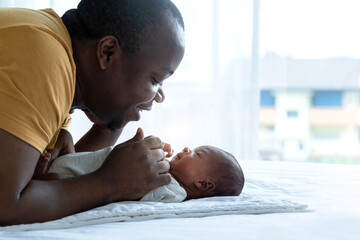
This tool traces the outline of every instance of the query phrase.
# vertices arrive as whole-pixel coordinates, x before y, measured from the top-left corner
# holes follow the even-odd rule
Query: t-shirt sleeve
[[[28,143],[37,149],[42,152],[63,126],[67,127],[69,122],[69,110],[72,102],[74,89],[74,77],[75,73],[72,58],[60,37],[54,35],[50,30],[41,28],[34,26],[25,26],[17,27],[0,28],[0,51],[1,55],[0,60],[0,128],[1,128]]]

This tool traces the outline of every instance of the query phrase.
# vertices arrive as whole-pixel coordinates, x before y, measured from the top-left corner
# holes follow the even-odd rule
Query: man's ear
[[[210,191],[215,189],[215,184],[211,179],[207,179],[205,180],[199,180],[194,182],[195,185],[198,190],[203,192],[204,191]]]
[[[109,66],[111,62],[114,58],[114,54],[118,51],[120,50],[119,44],[117,39],[116,37],[111,35],[109,35],[102,37],[98,42],[97,52],[97,56],[99,64],[100,69],[102,70],[106,70]]]

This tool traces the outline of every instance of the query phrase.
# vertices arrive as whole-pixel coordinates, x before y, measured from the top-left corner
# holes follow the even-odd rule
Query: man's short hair
[[[176,6],[169,0],[81,0],[76,9],[70,9],[62,16],[62,20],[67,28],[72,39],[84,40],[99,39],[107,35],[113,35],[118,39],[121,49],[126,52],[132,53],[136,52],[144,41],[150,37],[156,27],[163,23],[165,14],[170,14],[184,30],[184,23],[180,12]]]

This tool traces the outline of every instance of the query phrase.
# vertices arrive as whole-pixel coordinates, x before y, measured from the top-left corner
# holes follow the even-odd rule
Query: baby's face
[[[208,169],[212,167],[216,153],[216,149],[210,146],[202,146],[192,150],[186,147],[180,152],[175,155],[170,162],[170,174],[178,181],[180,185],[190,187],[196,179],[207,178],[208,173]]]

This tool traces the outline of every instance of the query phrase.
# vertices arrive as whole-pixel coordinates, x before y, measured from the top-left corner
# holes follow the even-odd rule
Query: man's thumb
[[[144,134],[143,129],[139,127],[137,130],[136,134],[133,139],[136,140],[143,140],[144,138]]]

